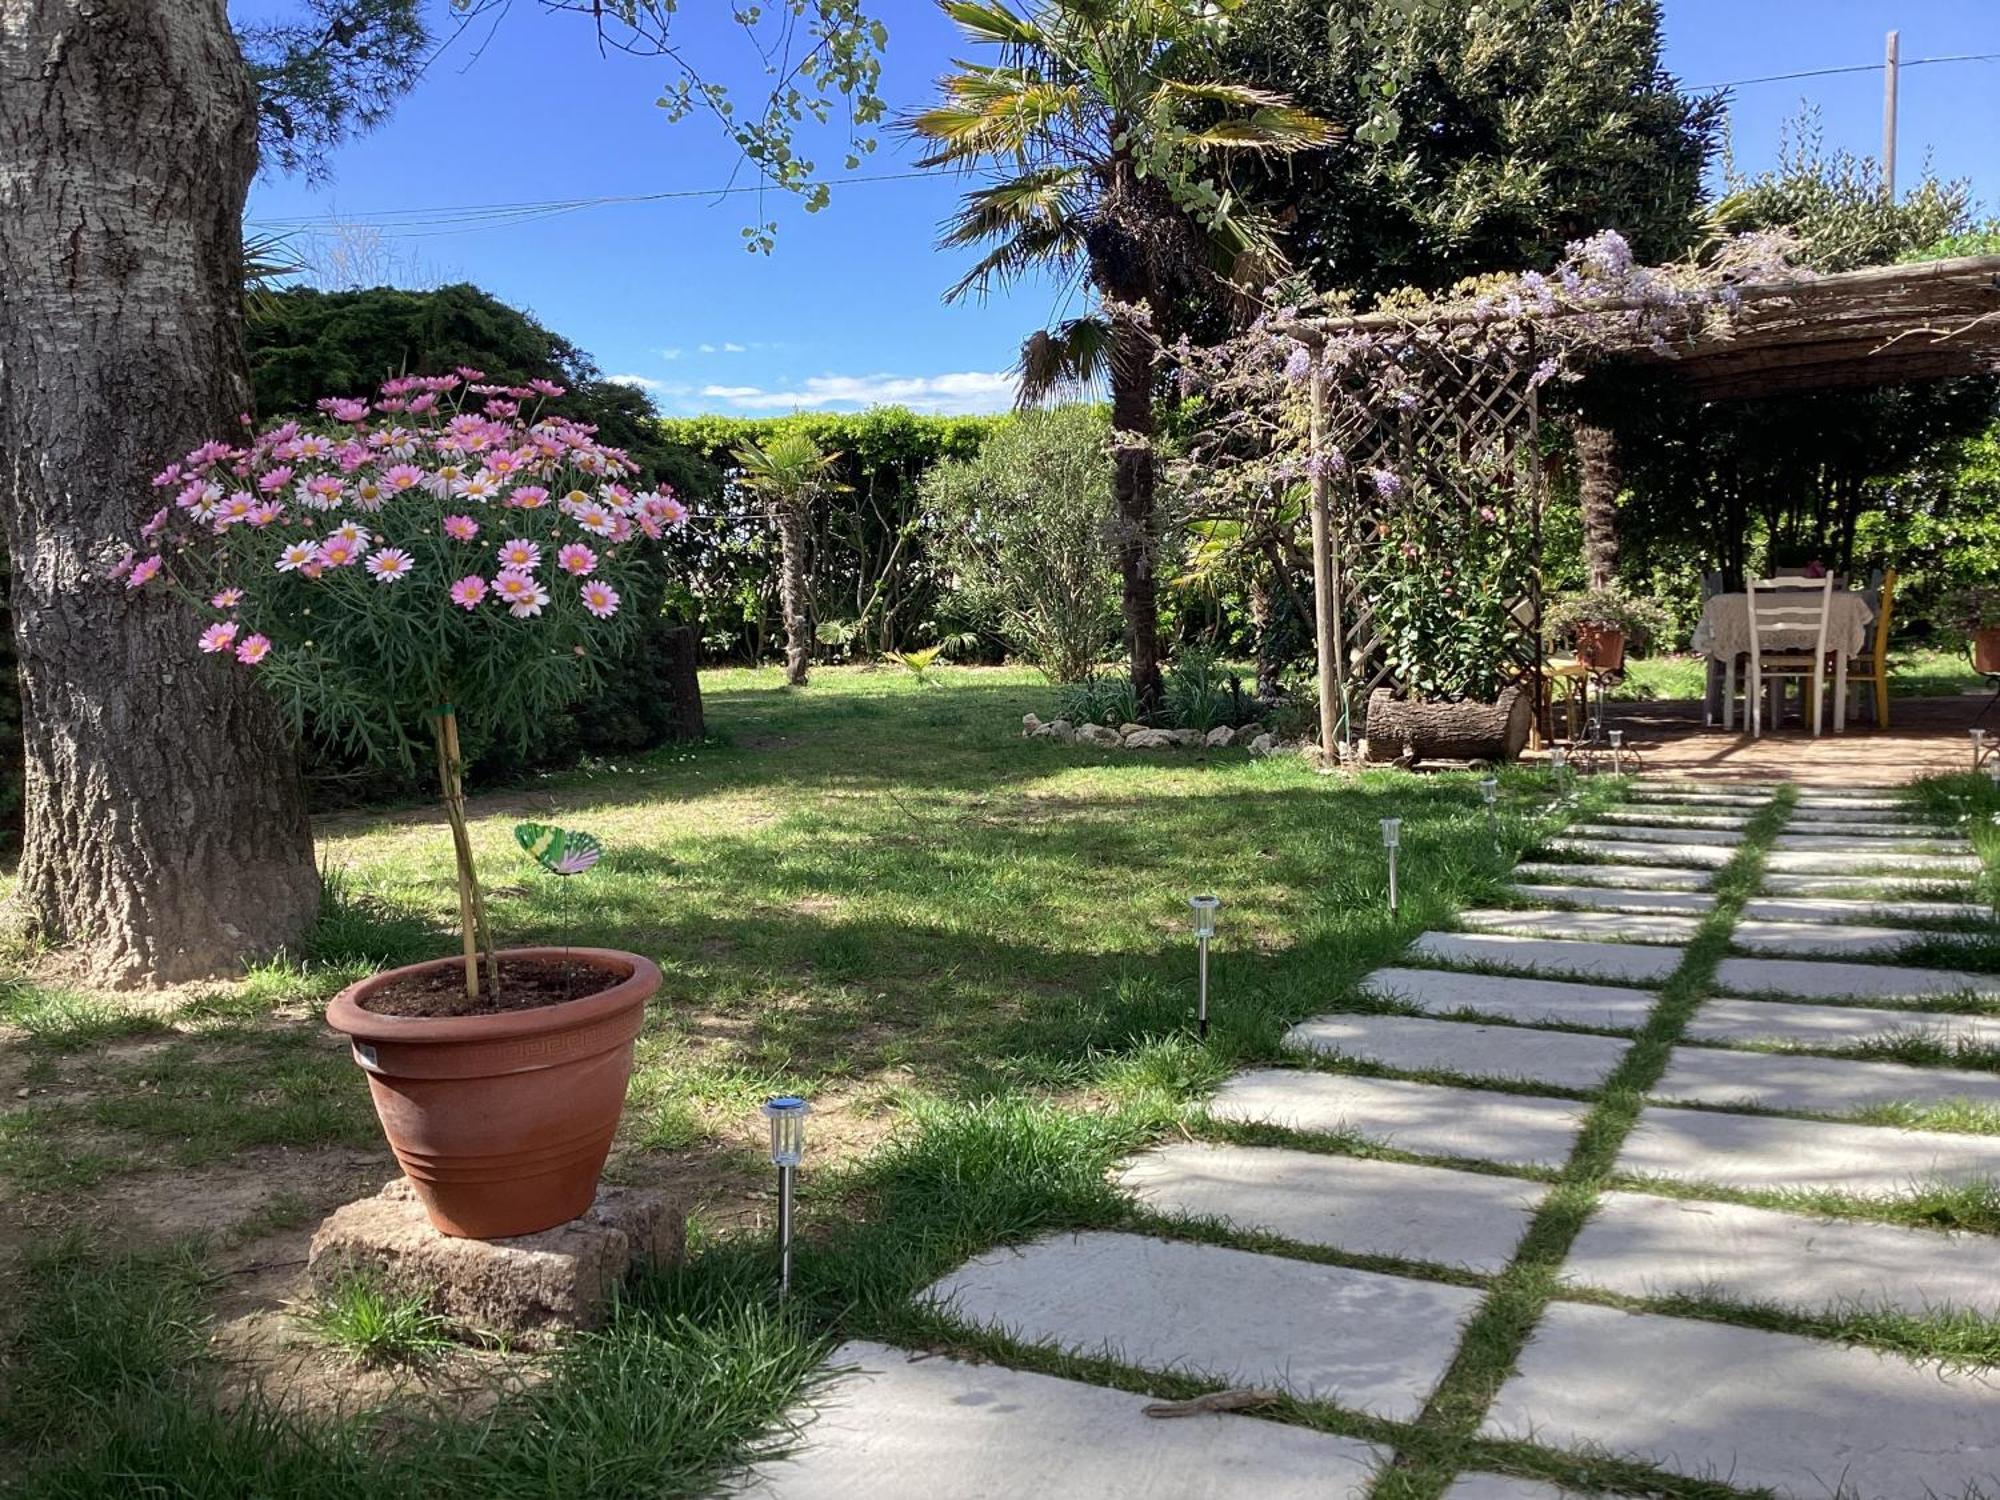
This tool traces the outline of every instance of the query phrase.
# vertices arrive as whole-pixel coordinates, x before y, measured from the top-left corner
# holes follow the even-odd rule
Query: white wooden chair
[[[1833,579],[1830,574],[1817,579],[1782,577],[1760,580],[1753,577],[1745,579],[1751,643],[1747,692],[1753,738],[1761,735],[1765,701],[1764,686],[1767,678],[1780,687],[1785,678],[1798,678],[1809,696],[1811,731],[1816,738],[1822,733],[1828,630]],[[1765,649],[1764,636],[1779,631],[1793,635],[1809,631],[1815,643],[1809,652],[1798,647]]]

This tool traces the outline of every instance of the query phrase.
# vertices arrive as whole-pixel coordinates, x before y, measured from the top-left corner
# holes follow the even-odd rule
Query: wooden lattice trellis
[[[1498,622],[1503,675],[1543,702],[1545,672],[1539,556],[1546,477],[1540,454],[1540,385],[1549,373],[1529,339],[1514,349],[1455,339],[1432,323],[1400,339],[1347,340],[1307,327],[1293,331],[1323,352],[1313,364],[1308,452],[1317,597],[1335,605],[1318,613],[1323,742],[1352,743],[1355,713],[1375,688],[1420,689],[1380,620],[1385,577],[1408,564],[1399,554],[1414,532],[1441,536],[1490,535],[1508,560],[1495,578],[1460,580],[1497,586],[1484,608]],[[1432,557],[1425,588],[1453,588],[1451,561]]]

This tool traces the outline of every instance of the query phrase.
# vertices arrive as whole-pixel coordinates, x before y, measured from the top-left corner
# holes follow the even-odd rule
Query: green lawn
[[[1898,650],[1891,653],[1890,689],[1892,696],[1917,697],[1949,696],[1981,690],[1986,681],[1971,670],[1965,651]],[[1692,654],[1627,658],[1625,678],[1610,689],[1612,698],[1630,701],[1693,701],[1703,697],[1707,659]]]
[[[911,1310],[910,1294],[977,1251],[1063,1227],[1159,1226],[1106,1184],[1111,1162],[1169,1131],[1222,1136],[1196,1102],[1235,1066],[1277,1059],[1283,1024],[1329,1007],[1376,1008],[1354,985],[1417,932],[1498,897],[1505,870],[1538,836],[1550,799],[1539,773],[1509,772],[1499,850],[1468,775],[1319,777],[1295,757],[1254,762],[1241,752],[1131,754],[1020,740],[1019,717],[1050,699],[1030,673],[948,668],[928,687],[899,672],[847,669],[789,693],[773,671],[707,675],[713,742],[480,800],[475,831],[506,937],[624,946],[659,958],[667,982],[650,1014],[612,1177],[685,1191],[698,1207],[691,1264],[637,1285],[611,1328],[533,1362],[539,1379],[501,1393],[496,1420],[468,1420],[462,1400],[424,1401],[435,1340],[419,1313],[352,1295],[290,1322],[336,1385],[348,1350],[416,1360],[401,1390],[337,1408],[301,1401],[274,1366],[260,1395],[208,1351],[219,1321],[241,1309],[241,1262],[284,1264],[326,1209],[389,1175],[358,1074],[316,1018],[325,994],[372,963],[449,951],[454,903],[446,838],[428,808],[342,817],[319,829],[338,892],[309,959],[161,1002],[62,990],[26,971],[0,992],[0,1191],[9,1195],[0,1317],[0,1486],[39,1496],[639,1496],[699,1494],[804,1391],[830,1342],[852,1334],[951,1345],[1177,1396],[1190,1382],[1022,1350]],[[1378,1492],[1386,1500],[1433,1500],[1464,1461],[1691,1500],[1736,1493],[1721,1485],[1478,1443],[1476,1417],[1554,1286],[1554,1270],[1725,939],[1719,917],[1594,1112],[1576,1157],[1558,1182],[1513,1268],[1490,1280],[1399,1262],[1381,1268],[1486,1287],[1487,1301],[1438,1397],[1415,1424],[1383,1423],[1313,1403],[1285,1403],[1279,1418],[1397,1443],[1407,1462]],[[757,1101],[776,1090],[804,1091],[817,1105],[803,1195],[798,1296],[776,1308]],[[563,893],[524,870],[508,831],[524,815],[597,832],[611,850],[604,866]],[[1187,895],[1222,896],[1211,1038],[1195,1040]],[[1962,1197],[1831,1209],[1994,1229],[2000,1208]],[[1388,915],[1378,818],[1403,817],[1403,911]],[[1369,1261],[1184,1222],[1172,1232],[1348,1264]],[[1945,1331],[1884,1324],[1852,1335],[1890,1347],[1942,1348]],[[1725,909],[1750,887],[1759,840],[1724,881]],[[1971,796],[1986,829],[1991,788],[1965,778],[1932,794]],[[1350,1139],[1286,1138],[1311,1149],[1397,1155]],[[1616,792],[1605,777],[1580,789],[1585,809]],[[242,1189],[251,1164],[272,1174],[262,1195]],[[1988,1348],[1983,1322],[1953,1347]]]

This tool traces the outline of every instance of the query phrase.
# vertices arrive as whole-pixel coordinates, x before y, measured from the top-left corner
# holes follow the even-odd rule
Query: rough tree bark
[[[1115,448],[1114,495],[1116,512],[1115,555],[1120,574],[1125,643],[1130,659],[1132,684],[1142,709],[1150,710],[1158,706],[1163,693],[1158,624],[1155,521],[1155,468],[1152,444],[1156,429],[1152,384],[1152,349],[1144,330],[1122,315],[1114,320],[1111,357],[1112,410]]]
[[[1518,757],[1529,736],[1532,704],[1519,687],[1509,686],[1490,704],[1471,702],[1432,702],[1396,699],[1386,687],[1372,693],[1367,708],[1365,753],[1372,762],[1447,760],[1510,761]]]
[[[812,648],[812,629],[806,582],[806,516],[803,502],[784,499],[779,501],[777,518],[781,545],[781,608],[786,634],[786,679],[789,686],[801,687],[807,684]]]
[[[220,0],[7,0],[0,8],[0,501],[12,563],[12,601],[24,712],[26,828],[17,900],[25,922],[44,938],[78,945],[111,983],[171,982],[218,972],[300,938],[320,895],[296,758],[275,706],[234,662],[196,653],[197,622],[162,589],[130,593],[108,573],[160,499],[148,477],[204,438],[235,432],[249,393],[241,336],[241,211],[256,159],[254,90]]]
[[[1607,428],[1579,419],[1572,431],[1578,464],[1584,559],[1588,588],[1595,590],[1612,588],[1616,582],[1619,548],[1617,525],[1617,501],[1622,479],[1616,436]]]

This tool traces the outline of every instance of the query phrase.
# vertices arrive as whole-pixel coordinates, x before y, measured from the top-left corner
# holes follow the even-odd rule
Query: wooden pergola
[[[1638,340],[1603,357],[1603,364],[1658,378],[1681,397],[1698,401],[1737,401],[1832,390],[1850,390],[2000,373],[2000,255],[1950,259],[1744,284],[1726,294],[1724,318],[1694,319],[1682,335]],[[1359,335],[1387,338],[1393,359],[1432,367],[1432,409],[1417,413],[1368,414],[1367,450],[1422,470],[1438,489],[1452,490],[1451,457],[1480,445],[1512,454],[1514,522],[1539,530],[1544,477],[1536,460],[1540,409],[1533,355],[1488,361],[1450,355],[1441,332],[1463,333],[1519,315],[1478,304],[1295,321],[1285,330],[1312,348]],[[1317,360],[1311,378],[1308,444],[1322,750],[1332,757],[1343,726],[1336,707],[1391,677],[1369,634],[1370,607],[1353,563],[1380,528],[1344,484],[1338,504],[1324,455],[1330,447],[1354,455],[1356,428],[1341,434]],[[1539,573],[1514,604],[1521,626],[1519,663],[1540,696],[1542,674]],[[1558,329],[1567,316],[1598,318],[1625,310],[1621,304],[1601,303],[1553,313],[1544,324]]]

